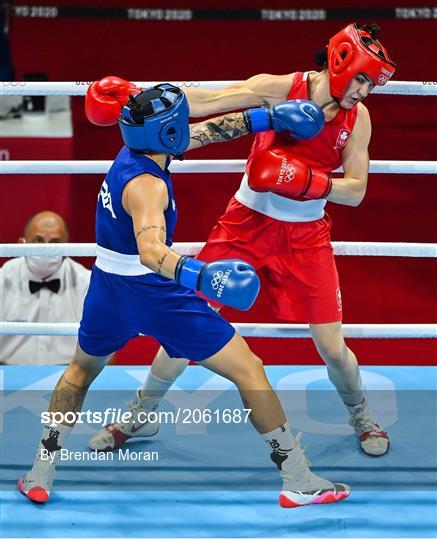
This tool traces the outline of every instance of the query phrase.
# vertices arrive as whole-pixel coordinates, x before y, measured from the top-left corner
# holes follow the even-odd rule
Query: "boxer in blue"
[[[116,158],[102,185],[98,199],[96,215],[97,256],[83,310],[76,354],[57,384],[48,411],[72,416],[80,410],[88,388],[112,354],[130,339],[141,334],[151,335],[160,342],[169,356],[175,358],[189,357],[236,384],[246,408],[251,409],[250,420],[270,448],[272,460],[280,471],[283,481],[280,504],[285,507],[340,501],[350,495],[348,486],[330,482],[311,473],[299,442],[299,436],[294,439],[278,398],[267,380],[262,363],[228,322],[212,309],[195,291],[200,291],[204,296],[239,309],[249,309],[259,292],[259,280],[252,266],[241,260],[224,260],[208,263],[178,254],[170,248],[178,215],[168,166],[173,156],[182,156],[184,151],[204,145],[208,141],[224,141],[253,131],[270,129],[290,131],[303,137],[317,134],[323,126],[323,113],[310,102],[298,101],[279,104],[271,110],[262,108],[228,115],[189,126],[187,101],[181,89],[168,84],[162,84],[142,91],[119,79],[107,78],[92,85],[87,100],[87,116],[100,124],[111,123],[115,112],[125,145]],[[55,428],[45,424],[33,467],[18,483],[19,490],[32,501],[42,503],[48,500],[57,461],[75,422],[65,420]]]

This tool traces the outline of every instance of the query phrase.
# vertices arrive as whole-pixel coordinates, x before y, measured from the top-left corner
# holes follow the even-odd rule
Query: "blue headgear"
[[[189,145],[190,135],[188,118],[189,114],[189,108],[187,100],[181,89],[170,84],[164,83],[146,89],[134,96],[130,96],[129,102],[122,109],[121,116],[118,122],[125,145],[134,151],[163,153],[177,156],[182,154]]]

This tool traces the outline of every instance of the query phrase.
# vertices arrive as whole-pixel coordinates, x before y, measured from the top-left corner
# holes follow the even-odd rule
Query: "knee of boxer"
[[[89,386],[104,368],[107,362],[96,358],[96,362],[73,359],[65,372],[64,377],[65,382],[80,388],[85,388]]]
[[[162,346],[160,348],[153,361],[151,369],[151,372],[153,376],[165,381],[174,381],[185,370],[189,363],[189,359],[177,358],[170,358]]]
[[[318,351],[323,360],[329,365],[333,366],[347,362],[348,360],[347,346],[343,340],[332,343],[318,343],[317,346]]]
[[[233,381],[238,388],[243,387],[246,389],[264,389],[266,381],[267,380],[262,360],[248,348],[248,352],[244,359],[244,362],[239,362],[237,369],[235,369],[232,375]]]

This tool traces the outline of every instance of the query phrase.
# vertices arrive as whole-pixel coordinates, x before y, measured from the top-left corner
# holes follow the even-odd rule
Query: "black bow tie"
[[[58,293],[60,289],[60,279],[55,279],[48,281],[38,282],[30,280],[29,283],[29,287],[31,294],[33,294],[39,291],[43,288],[47,288],[54,293]]]

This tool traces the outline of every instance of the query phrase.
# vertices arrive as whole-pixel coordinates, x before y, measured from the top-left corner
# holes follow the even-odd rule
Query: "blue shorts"
[[[89,289],[84,301],[83,313],[78,336],[80,346],[85,353],[94,356],[104,356],[109,355],[123,347],[130,339],[142,334],[154,337],[163,347],[170,357],[185,358],[195,361],[203,360],[217,353],[231,340],[235,333],[234,328],[193,291],[179,285],[174,281],[155,274],[149,274],[137,276],[124,276],[105,272],[94,266],[92,272]]]

